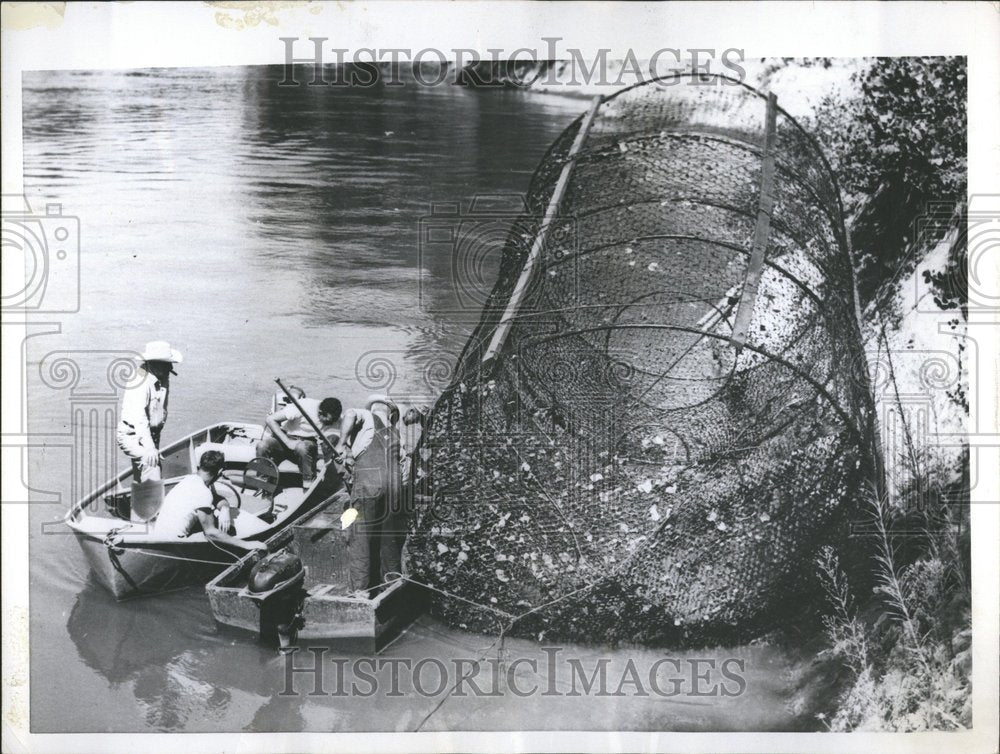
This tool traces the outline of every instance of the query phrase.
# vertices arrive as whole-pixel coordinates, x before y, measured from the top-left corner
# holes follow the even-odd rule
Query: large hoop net
[[[420,504],[409,550],[413,577],[437,589],[437,610],[448,622],[491,631],[505,615],[511,633],[594,641],[690,642],[758,634],[800,607],[795,597],[808,591],[819,546],[845,537],[851,500],[878,468],[871,440],[873,419],[858,323],[853,273],[835,180],[814,141],[765,95],[730,80],[681,77],[639,85],[606,99],[566,130],[543,158],[530,187],[527,212],[508,239],[497,283],[459,363],[455,380],[434,407],[424,440],[433,493]],[[521,299],[515,293],[534,244],[538,254]],[[561,178],[565,185],[554,220],[542,223]]]

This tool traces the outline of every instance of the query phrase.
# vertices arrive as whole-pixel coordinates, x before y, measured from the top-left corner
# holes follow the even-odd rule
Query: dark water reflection
[[[59,318],[61,331],[29,340],[29,429],[42,433],[69,432],[68,393],[40,382],[36,364],[53,351],[137,349],[147,340],[167,338],[186,355],[172,390],[167,440],[223,418],[259,419],[267,407],[275,375],[305,387],[311,395],[335,394],[349,404],[362,400],[372,387],[358,381],[373,350],[385,355],[397,375],[390,389],[399,397],[432,398],[423,371],[441,353],[458,353],[476,312],[447,313],[457,302],[449,253],[421,253],[418,229],[433,202],[469,202],[476,194],[523,194],[533,169],[550,142],[585,107],[579,101],[443,88],[278,88],[279,69],[249,68],[34,73],[24,75],[24,181],[33,209],[54,201],[81,220],[81,312]],[[30,546],[32,731],[79,731],[402,730],[414,728],[437,700],[353,700],[280,695],[284,666],[269,650],[215,628],[203,590],[196,588],[154,599],[117,604],[90,581],[82,554],[70,537],[42,532],[42,524],[60,518],[65,505],[33,505]],[[690,728],[712,725],[780,726],[784,683],[770,683],[752,708],[679,714],[680,705],[632,707],[602,718],[598,727]],[[564,717],[544,717],[528,702],[464,712],[448,703],[428,728],[469,726],[476,715],[515,715],[512,727],[593,727],[600,700],[567,710]],[[453,632],[425,619],[392,650],[399,656],[450,656],[479,649],[491,640]],[[73,498],[70,460],[51,449],[30,456],[31,486]],[[481,277],[489,286],[496,260],[487,258]],[[784,672],[783,658],[763,658]]]

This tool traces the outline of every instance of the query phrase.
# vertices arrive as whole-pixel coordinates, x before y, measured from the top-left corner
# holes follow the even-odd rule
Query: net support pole
[[[748,330],[755,306],[770,233],[770,224],[774,199],[777,97],[774,93],[770,93],[767,100],[765,120],[765,134],[761,172],[761,179],[752,250],[730,341],[737,351],[741,351],[746,341]]]
[[[482,359],[482,365],[488,364],[501,350],[516,316],[520,308],[540,258],[548,232],[556,217],[571,176],[575,159],[585,140],[598,110],[603,100],[603,96],[597,94],[592,100],[572,144],[554,189],[541,224],[504,312],[494,331],[493,335]]]

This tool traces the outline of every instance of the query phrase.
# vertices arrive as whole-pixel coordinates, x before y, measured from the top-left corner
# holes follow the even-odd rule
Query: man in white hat
[[[141,363],[137,382],[125,391],[117,433],[117,441],[119,446],[131,460],[134,478],[138,481],[157,480],[161,478],[159,448],[160,436],[167,417],[167,409],[170,375],[175,373],[173,366],[182,362],[182,354],[174,349],[165,341],[153,341],[148,343],[140,357]]]

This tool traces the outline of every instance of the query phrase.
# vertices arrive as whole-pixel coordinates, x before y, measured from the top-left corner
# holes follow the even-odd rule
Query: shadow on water
[[[549,646],[513,638],[496,647],[495,638],[450,629],[429,616],[422,617],[376,659],[350,655],[325,642],[305,643],[290,661],[255,643],[253,635],[215,628],[200,588],[117,604],[92,580],[78,595],[66,627],[81,659],[114,686],[126,689],[134,702],[134,712],[121,708],[115,730],[207,731],[382,730],[451,730],[555,729],[696,731],[701,730],[814,730],[821,727],[813,714],[825,700],[830,679],[829,668],[798,652],[792,653],[766,645],[677,651],[642,647],[608,648],[566,644]],[[701,692],[711,687],[740,689],[715,670],[727,657],[738,661],[745,688],[737,695],[695,693],[691,672],[702,673]],[[648,681],[650,668],[666,657],[679,670],[655,691]],[[313,668],[317,656],[323,674],[301,671],[289,675],[286,661],[301,669]],[[587,693],[585,678],[597,670],[602,679]],[[482,658],[488,658],[464,685],[460,680]],[[447,669],[447,685],[439,682],[438,666]],[[681,693],[664,696],[674,682]],[[586,674],[575,675],[574,663]]]
[[[204,593],[197,587],[159,596],[118,603],[90,578],[85,589],[78,594],[65,627],[82,661],[115,687],[127,689],[135,703],[135,710],[118,710],[117,724],[109,729],[178,731],[240,729],[240,716],[258,709],[268,719],[267,709],[279,707],[288,729],[296,729],[296,707],[290,703],[273,701],[284,669],[278,656],[257,647],[249,637],[220,634],[214,626]]]
[[[191,596],[194,589],[164,595],[156,598],[117,602],[90,577],[84,590],[77,595],[67,623],[67,630],[83,661],[114,685],[134,680],[137,675],[150,666],[167,666],[183,653],[186,645],[196,645],[206,638],[198,630],[205,622],[204,610],[199,610]]]

